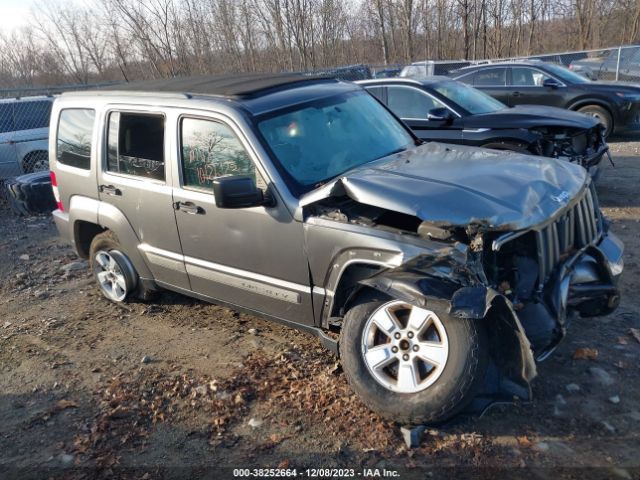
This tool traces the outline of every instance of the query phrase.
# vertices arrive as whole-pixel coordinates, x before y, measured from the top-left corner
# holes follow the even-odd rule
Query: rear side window
[[[31,101],[27,102],[17,102],[14,109],[15,127],[15,131],[44,128],[49,126],[49,122],[52,104],[52,101]]]
[[[56,157],[57,161],[63,164],[84,169],[90,169],[90,161],[92,149],[92,137],[95,115],[95,111],[91,109],[63,109],[60,114],[58,125],[56,145]]]
[[[164,116],[156,114],[114,112],[109,115],[108,144],[108,152],[107,171],[164,181],[165,177],[164,141],[165,129],[165,121]]]
[[[474,79],[474,86],[506,86],[506,68],[491,68],[493,69],[480,70],[476,72]]]
[[[259,188],[265,185],[257,178],[254,164],[240,141],[231,129],[224,124],[214,121],[192,118],[184,118],[181,123],[182,164],[183,168],[184,186],[199,189],[203,189],[211,192],[213,187],[213,180],[218,177],[225,176],[249,176],[255,179]]]
[[[379,100],[383,102],[384,102],[383,95],[383,91],[384,87],[367,87],[366,89],[368,92]]]

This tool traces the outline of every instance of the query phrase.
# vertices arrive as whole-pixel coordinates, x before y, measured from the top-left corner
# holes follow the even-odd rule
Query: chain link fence
[[[420,76],[445,75],[450,72],[466,66],[501,62],[530,61],[540,61],[554,63],[567,67],[573,71],[593,80],[606,80],[640,82],[640,45],[629,45],[611,48],[554,53],[528,56],[509,57],[468,61],[463,60],[443,61],[434,61],[430,60],[414,63],[405,67],[402,76]]]

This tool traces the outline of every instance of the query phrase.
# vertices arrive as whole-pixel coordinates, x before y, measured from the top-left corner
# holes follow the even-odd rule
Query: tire
[[[606,139],[610,135],[613,129],[613,120],[611,115],[608,110],[603,107],[596,105],[587,105],[577,109],[578,112],[594,117],[599,120],[604,127],[604,132],[603,134]]]
[[[429,302],[427,309],[419,309],[404,302],[374,294],[349,310],[346,315],[339,345],[342,364],[349,384],[367,406],[386,419],[409,425],[444,422],[459,412],[473,399],[483,382],[488,363],[488,340],[482,320],[453,317],[447,314],[445,302]],[[381,330],[372,319],[393,309],[401,327],[400,331],[390,330],[395,334],[402,333],[400,343],[381,343],[377,349],[385,348],[395,359],[384,368],[373,369],[374,361],[365,360],[365,351],[372,355],[373,349],[366,345],[378,338]],[[418,373],[418,381],[408,382],[400,381],[400,370],[415,372],[420,364],[425,365],[418,357],[421,347],[427,356],[435,358],[439,355],[440,367],[434,367],[424,375],[424,371]],[[417,333],[409,340],[410,325],[401,318],[406,313],[404,309],[417,313],[416,319],[424,315],[433,315],[422,333]],[[399,354],[408,356],[414,349],[418,342],[418,352],[413,354],[408,362],[402,363],[387,345],[400,345]],[[424,332],[430,333],[430,338],[447,350],[446,357],[439,348],[434,350],[431,343],[425,343]],[[394,367],[397,371],[395,387],[393,383]],[[385,357],[375,355],[375,360]],[[410,346],[401,344],[406,340]],[[432,355],[437,349],[438,355]]]
[[[12,210],[18,215],[25,216],[48,213],[56,209],[56,203],[51,186],[51,182],[49,172],[43,171],[19,176],[5,180],[3,194]]]
[[[48,151],[37,151],[31,152],[27,155],[25,157],[22,163],[23,172],[28,173],[49,171],[49,164]]]
[[[91,242],[89,256],[90,266],[99,289],[104,296],[109,300],[116,303],[121,303],[137,298],[145,301],[153,298],[155,292],[144,287],[132,263],[123,250],[115,234],[109,229],[95,236]]]

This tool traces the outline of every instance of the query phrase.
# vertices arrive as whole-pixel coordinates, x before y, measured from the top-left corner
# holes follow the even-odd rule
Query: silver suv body
[[[52,181],[60,208],[53,213],[60,234],[74,243],[79,255],[89,258],[98,284],[106,297],[115,302],[163,288],[241,309],[312,332],[340,356],[349,382],[368,405],[390,419],[408,422],[444,420],[480,398],[487,402],[513,395],[529,398],[536,359],[544,358],[565,334],[566,319],[572,314],[603,315],[618,307],[616,280],[622,269],[622,244],[608,229],[599,209],[593,185],[582,167],[554,160],[438,143],[423,144],[385,107],[358,86],[333,80],[278,75],[181,79],[129,85],[126,91],[63,94],[53,105],[50,142]]]
[[[31,172],[48,170],[48,138],[51,107],[54,98],[41,96],[0,100],[0,179]]]

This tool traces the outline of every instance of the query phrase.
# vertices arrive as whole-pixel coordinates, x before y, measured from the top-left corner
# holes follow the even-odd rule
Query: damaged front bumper
[[[611,232],[604,235],[597,244],[586,246],[574,254],[558,267],[543,289],[540,302],[526,304],[517,314],[533,347],[538,361],[545,359],[555,348],[565,334],[568,321],[574,312],[586,317],[591,317],[609,314],[617,308],[620,299],[617,281],[623,269],[623,243]]]

